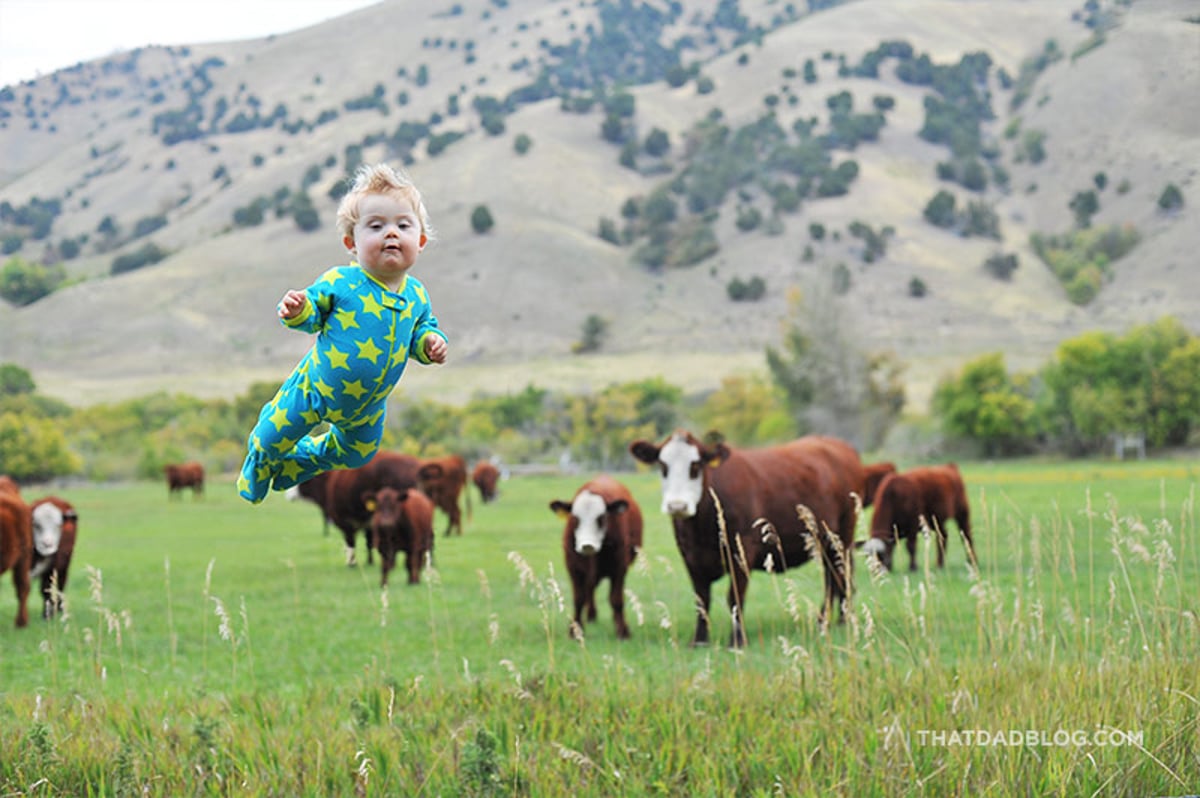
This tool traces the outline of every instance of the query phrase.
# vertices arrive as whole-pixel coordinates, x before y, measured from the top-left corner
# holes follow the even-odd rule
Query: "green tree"
[[[946,432],[980,444],[985,454],[991,456],[1015,454],[1026,450],[1034,432],[1034,403],[1031,397],[1028,378],[1009,376],[1002,353],[991,353],[969,361],[959,373],[943,377],[937,384],[932,399],[933,414],[941,420]]]
[[[592,352],[598,350],[601,346],[608,329],[608,321],[595,314],[591,314],[584,320],[581,331],[581,340],[574,345],[573,350],[576,354]]]
[[[18,413],[6,412],[0,414],[0,473],[7,474],[19,482],[39,482],[77,472],[81,466],[80,458],[69,450],[62,430],[54,421]]]
[[[1091,226],[1091,218],[1099,211],[1099,201],[1095,190],[1079,191],[1073,196],[1069,204],[1069,208],[1075,216],[1076,227],[1087,228]]]
[[[956,200],[953,194],[944,190],[939,190],[927,204],[923,213],[925,220],[934,225],[943,228],[953,227],[956,222],[956,215],[955,210]]]
[[[29,305],[51,293],[61,284],[65,277],[65,272],[61,264],[44,265],[28,262],[15,256],[7,261],[0,273],[0,297],[18,306]]]
[[[769,370],[774,383],[782,393],[799,433],[820,429],[848,440],[863,449],[872,449],[879,445],[904,406],[905,398],[900,376],[902,369],[893,355],[882,353],[865,354],[859,347],[855,324],[847,306],[834,297],[830,288],[814,288],[806,294],[794,296],[791,303],[791,321],[785,329],[780,347],[767,347],[766,356]]]
[[[1172,182],[1165,187],[1158,200],[1158,205],[1161,210],[1170,212],[1183,206],[1184,200],[1181,190]]]
[[[735,376],[722,378],[721,387],[707,397],[697,415],[705,429],[719,430],[729,441],[742,446],[764,445],[793,438],[796,434],[795,423],[778,388],[765,378],[758,376]]]
[[[14,363],[2,363],[0,367],[0,398],[31,394],[36,390],[36,385],[29,371]]]

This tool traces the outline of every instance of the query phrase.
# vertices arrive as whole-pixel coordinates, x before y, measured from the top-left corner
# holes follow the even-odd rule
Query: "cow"
[[[364,494],[382,487],[401,489],[417,487],[422,479],[433,480],[438,476],[440,466],[423,463],[410,455],[380,451],[365,465],[358,468],[326,472],[289,489],[286,494],[292,500],[303,498],[314,502],[321,509],[326,525],[331,523],[342,532],[346,548],[346,565],[356,566],[355,545],[357,531],[368,529],[372,513],[361,500]],[[367,535],[368,564],[373,563],[373,550],[370,536]]]
[[[19,628],[28,626],[28,598],[31,588],[30,572],[33,548],[32,523],[30,509],[22,499],[18,491],[7,489],[0,490],[0,576],[10,570],[18,601],[18,607],[14,625]]]
[[[401,551],[405,553],[409,585],[419,584],[421,570],[433,549],[433,517],[434,505],[431,499],[417,488],[396,489],[391,487],[382,487],[377,490],[366,492],[362,497],[364,505],[372,510],[370,525],[370,541],[381,557],[381,587],[386,587],[390,570],[394,567],[397,553]]]
[[[609,599],[613,612],[618,639],[629,639],[630,631],[625,619],[623,589],[625,578],[642,545],[643,521],[640,508],[626,487],[609,476],[598,476],[580,487],[571,502],[556,500],[549,502],[550,509],[566,521],[563,537],[563,545],[567,571],[571,578],[574,602],[574,619],[569,631],[573,638],[582,639],[585,607],[588,621],[596,621],[595,591],[600,581],[606,578],[611,582]]]
[[[31,571],[31,580],[40,580],[41,595],[43,600],[43,617],[48,619],[62,610],[62,594],[66,587],[69,568],[77,536],[78,514],[70,503],[56,496],[48,496],[35,501],[31,506],[33,541],[34,548]]]
[[[865,482],[864,495],[860,497],[864,508],[871,507],[878,486],[886,476],[897,471],[895,464],[889,461],[881,461],[864,465]]]
[[[419,487],[449,519],[448,525],[444,534],[448,536],[453,534],[462,535],[462,515],[459,505],[459,497],[464,494],[467,478],[465,459],[458,455],[448,455],[443,457],[425,459],[421,461]],[[470,511],[470,494],[465,492],[468,514]]]
[[[968,559],[978,567],[970,527],[970,513],[964,484],[956,463],[946,465],[918,467],[889,475],[880,483],[874,497],[875,508],[869,539],[861,546],[868,556],[875,556],[888,570],[892,570],[896,542],[903,538],[910,557],[909,571],[915,571],[917,536],[923,525],[933,530],[937,546],[937,566],[943,569],[946,544],[946,522],[953,518],[965,542]]]
[[[202,497],[204,490],[204,483],[205,475],[203,466],[199,462],[191,461],[186,463],[176,464],[169,464],[164,467],[164,471],[168,487],[168,499],[186,488],[190,488],[193,492],[193,497]]]
[[[657,466],[662,472],[662,511],[671,517],[676,541],[688,572],[696,598],[697,623],[692,646],[709,643],[709,612],[712,584],[727,573],[731,578],[727,600],[732,614],[731,648],[742,648],[746,643],[743,608],[751,569],[781,571],[819,557],[824,570],[825,596],[820,618],[823,623],[835,607],[843,614],[852,591],[852,550],[857,511],[854,494],[863,495],[866,480],[857,450],[847,443],[833,437],[807,436],[783,445],[754,449],[734,448],[717,439],[702,443],[686,430],[678,430],[659,445],[642,439],[630,443],[630,453],[640,462]]]
[[[489,503],[497,497],[497,487],[500,476],[500,472],[493,463],[486,461],[480,461],[474,468],[472,474],[472,482],[477,488],[484,503]]]

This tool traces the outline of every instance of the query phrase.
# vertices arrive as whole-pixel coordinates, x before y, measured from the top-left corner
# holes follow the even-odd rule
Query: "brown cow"
[[[418,488],[399,489],[382,487],[376,491],[370,491],[363,495],[363,503],[373,512],[370,524],[370,540],[381,556],[381,588],[387,585],[389,571],[394,567],[397,553],[401,551],[405,553],[409,584],[419,584],[421,570],[433,549],[433,519],[434,503]]]
[[[316,503],[321,510],[326,524],[332,523],[342,532],[346,548],[346,561],[349,566],[356,565],[355,548],[356,532],[368,529],[372,514],[363,503],[362,496],[381,487],[391,487],[397,490],[418,487],[422,479],[433,480],[438,476],[438,466],[424,464],[415,457],[381,450],[365,465],[358,468],[326,472],[287,490],[288,499],[304,498]],[[373,551],[370,535],[367,536],[368,563],[373,563]]]
[[[198,462],[191,461],[181,464],[168,464],[163,468],[168,486],[168,494],[169,498],[177,492],[188,488],[192,489],[194,498],[203,496],[205,475],[203,466]]]
[[[896,466],[888,460],[864,465],[865,482],[864,495],[860,497],[864,508],[872,506],[875,494],[879,485],[886,476],[897,471]]]
[[[624,615],[623,585],[626,575],[642,545],[643,521],[639,507],[626,487],[609,476],[599,476],[586,483],[578,490],[570,503],[558,500],[550,502],[550,509],[567,521],[562,538],[567,570],[571,577],[574,602],[574,621],[569,630],[573,637],[582,638],[585,606],[588,621],[596,621],[595,591],[600,581],[606,578],[610,581],[610,603],[613,610],[617,637],[624,640],[631,636]]]
[[[49,618],[62,610],[62,595],[66,587],[69,568],[77,536],[78,514],[70,503],[56,496],[48,496],[34,502],[31,506],[34,551],[30,579],[40,579],[40,587],[43,600],[43,618]]]
[[[851,492],[863,495],[866,480],[857,451],[842,440],[812,435],[784,445],[758,449],[737,449],[720,442],[702,443],[685,431],[678,431],[659,445],[641,439],[630,444],[630,452],[641,462],[658,466],[662,473],[662,511],[672,517],[676,542],[687,568],[696,598],[698,616],[693,646],[709,643],[709,610],[712,584],[726,574],[732,575],[728,597],[733,623],[730,646],[741,647],[746,643],[743,612],[750,569],[780,571],[800,565],[814,557],[821,557],[825,580],[824,620],[835,607],[842,613],[852,590],[852,561],[851,556],[857,511]],[[803,505],[813,516],[811,525],[803,519],[797,505]]]
[[[448,516],[449,522],[444,535],[449,536],[455,533],[460,536],[463,532],[461,511],[459,505],[459,497],[463,494],[467,479],[466,462],[460,455],[450,455],[442,457],[421,460],[421,474],[418,487]],[[466,492],[466,503],[470,513],[470,495]]]
[[[970,514],[964,483],[956,465],[952,463],[942,466],[919,467],[887,476],[879,485],[874,498],[875,509],[870,539],[862,545],[868,556],[877,556],[888,570],[892,569],[895,546],[899,539],[904,538],[910,558],[910,571],[915,571],[917,536],[924,525],[933,530],[937,546],[937,567],[944,567],[946,540],[945,521],[954,519],[965,542],[969,561],[978,566],[970,529]]]
[[[16,627],[25,627],[28,623],[28,598],[31,587],[30,571],[33,551],[32,524],[30,510],[18,493],[10,489],[0,490],[0,575],[11,569],[18,602],[18,607],[15,622]]]
[[[495,465],[487,461],[480,461],[474,468],[472,475],[472,481],[479,491],[483,502],[487,503],[493,501],[497,495],[497,487],[500,476],[500,472]]]

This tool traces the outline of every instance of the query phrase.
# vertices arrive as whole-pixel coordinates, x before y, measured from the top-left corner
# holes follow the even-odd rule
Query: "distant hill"
[[[907,364],[910,398],[918,411],[938,376],[976,354],[1004,350],[1012,367],[1035,368],[1066,338],[1090,329],[1120,330],[1170,314],[1200,332],[1200,183],[1200,15],[1188,0],[1084,3],[1080,0],[866,0],[845,3],[685,2],[676,5],[465,0],[435,8],[407,0],[388,1],[305,30],[256,41],[139,50],[88,63],[0,91],[0,241],[26,262],[63,262],[69,284],[23,308],[0,301],[0,360],[28,367],[42,391],[81,404],[164,390],[209,396],[237,394],[253,381],[281,379],[310,343],[273,319],[277,298],[346,258],[333,227],[336,187],[356,160],[404,162],[426,197],[439,236],[416,267],[452,340],[452,362],[442,368],[410,370],[402,390],[449,401],[536,385],[577,391],[656,374],[693,391],[715,386],[725,374],[759,370],[802,294],[837,297],[868,350],[891,349]],[[1140,237],[1091,302],[1078,305],[1030,247],[1031,234],[1066,234],[1076,223],[1071,201],[1090,190],[1097,204],[1090,226],[1130,225]],[[928,131],[930,97],[955,112],[982,101],[994,117],[976,127],[985,188],[974,191],[949,178],[966,163]],[[989,213],[1000,237],[971,236],[927,222],[925,208],[940,190]],[[912,75],[957,67],[965,58],[987,58],[983,76],[953,97]],[[854,173],[840,195],[781,156],[791,155],[827,159],[825,176]],[[608,323],[597,353],[573,354],[589,315]],[[679,218],[661,228],[646,228],[650,198],[673,200]],[[166,258],[113,276],[114,258],[136,259],[152,243]],[[729,165],[706,150],[723,135],[750,154]],[[983,268],[992,255],[1016,255],[1018,268],[1004,281]],[[844,139],[878,109],[884,122],[874,138]],[[297,222],[301,194],[316,212],[316,228],[305,232]],[[1184,206],[1164,211],[1157,202],[1168,184],[1181,190]],[[19,212],[56,206],[48,232]],[[713,253],[685,266],[655,257],[690,250]],[[478,205],[490,210],[495,226],[477,234],[470,219]],[[731,285],[763,287],[758,300],[733,301]],[[894,55],[902,42],[912,53],[904,78]],[[833,118],[847,95],[854,115]],[[726,181],[705,197],[703,180]]]

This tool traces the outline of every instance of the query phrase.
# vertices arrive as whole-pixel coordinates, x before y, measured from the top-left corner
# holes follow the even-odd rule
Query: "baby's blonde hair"
[[[359,217],[359,205],[363,197],[370,194],[384,194],[404,199],[410,203],[419,217],[422,232],[430,242],[435,237],[421,194],[406,173],[385,163],[361,165],[356,172],[353,185],[340,201],[337,213],[337,227],[343,236],[352,236]]]

